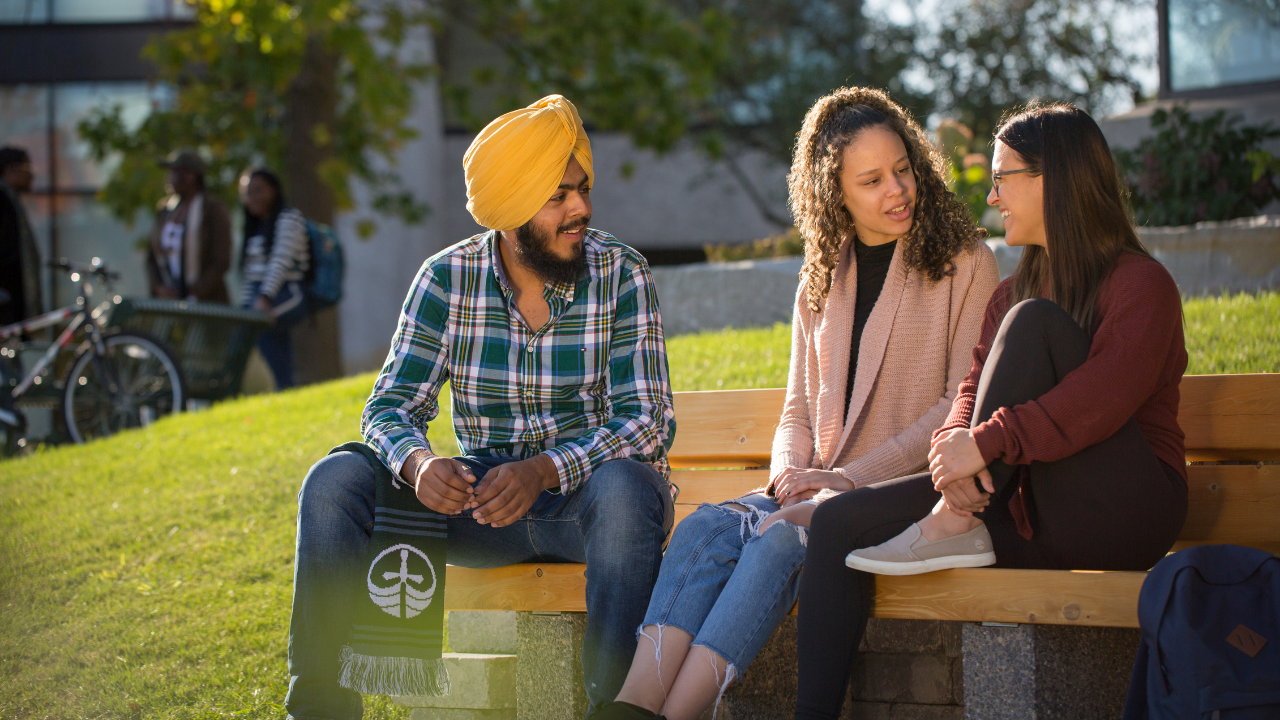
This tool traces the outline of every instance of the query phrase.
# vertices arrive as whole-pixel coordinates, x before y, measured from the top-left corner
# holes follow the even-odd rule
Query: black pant
[[[1069,457],[1053,462],[1034,462],[1028,467],[1032,539],[1020,536],[1007,502],[1017,489],[1016,468],[997,460],[989,465],[997,490],[982,517],[992,536],[998,567],[1115,570],[1147,570],[1169,550],[1181,531],[1187,511],[1187,486],[1180,473],[1157,459],[1133,418],[1112,436]],[[941,496],[934,489],[929,472],[851,490],[820,505],[813,515],[800,591],[798,626],[799,682],[796,718],[836,718],[840,713],[852,666],[874,599],[874,576],[845,567],[847,553],[889,540],[928,514]],[[1008,312],[996,337],[979,384],[972,424],[982,423],[1001,407],[1013,407],[1045,394],[1087,359],[1091,338],[1059,306],[1047,300],[1033,299],[1018,304]]]

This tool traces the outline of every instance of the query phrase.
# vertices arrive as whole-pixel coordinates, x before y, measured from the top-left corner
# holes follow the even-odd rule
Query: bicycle
[[[0,382],[10,390],[0,394],[0,431],[6,435],[1,453],[12,454],[25,447],[26,418],[14,402],[37,386],[43,386],[59,358],[78,339],[67,374],[54,385],[59,389],[58,404],[68,437],[76,443],[111,435],[129,427],[145,427],[161,417],[183,409],[186,395],[185,381],[175,355],[163,341],[137,331],[109,331],[104,328],[111,311],[123,299],[111,290],[120,275],[109,270],[98,257],[90,265],[62,260],[47,263],[51,267],[66,271],[79,290],[75,304],[17,323],[0,327]],[[21,372],[22,335],[66,322],[70,322],[26,375]],[[107,298],[91,310],[94,278],[106,288]]]

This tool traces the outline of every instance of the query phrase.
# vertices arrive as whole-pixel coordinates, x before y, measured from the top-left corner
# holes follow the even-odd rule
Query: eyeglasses
[[[1033,173],[1038,172],[1034,169],[1030,168],[1019,169],[992,173],[992,180],[993,188],[997,196],[1000,197],[1000,187],[1006,176],[1022,173]]]

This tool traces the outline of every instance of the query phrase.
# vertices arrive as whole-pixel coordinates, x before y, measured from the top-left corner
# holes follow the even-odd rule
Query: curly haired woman
[[[815,505],[835,495],[926,468],[930,436],[944,423],[978,337],[986,304],[998,282],[996,263],[965,208],[944,187],[944,162],[918,124],[882,90],[843,88],[815,102],[800,131],[789,181],[791,209],[805,243],[805,258],[796,302],[787,400],[774,439],[769,487],[734,501],[702,507],[676,527],[639,634],[641,641],[618,701],[605,706],[596,718],[697,718],[743,672],[796,601],[808,526]]]

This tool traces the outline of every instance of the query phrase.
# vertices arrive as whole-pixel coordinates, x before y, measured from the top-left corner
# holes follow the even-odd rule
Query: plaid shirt
[[[461,452],[466,455],[501,455],[524,459],[545,452],[557,466],[562,494],[574,491],[605,461],[627,457],[648,463],[668,478],[667,451],[674,436],[675,425],[665,346],[655,287],[644,258],[606,233],[588,228],[582,240],[588,271],[576,284],[547,284],[543,292],[552,316],[543,328],[532,332],[520,318],[500,260],[497,232],[481,233],[426,260],[406,300],[388,357],[362,414],[362,437],[396,474],[413,451],[430,447],[425,437],[427,425],[439,415],[438,394],[445,380],[451,383],[452,417]]]

